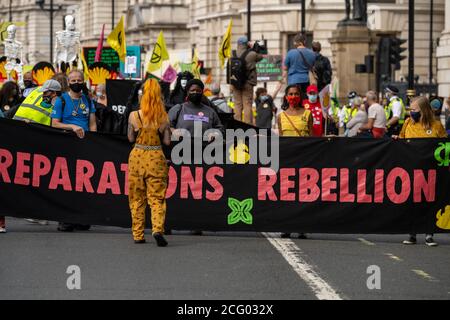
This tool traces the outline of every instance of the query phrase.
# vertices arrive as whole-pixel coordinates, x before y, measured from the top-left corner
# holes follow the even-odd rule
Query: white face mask
[[[181,80],[181,86],[184,90],[185,89],[188,81],[186,80]]]

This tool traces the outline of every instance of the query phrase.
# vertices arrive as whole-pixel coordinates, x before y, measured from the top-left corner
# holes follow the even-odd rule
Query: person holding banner
[[[304,108],[302,102],[301,89],[296,85],[291,85],[286,88],[286,93],[283,102],[282,108],[284,111],[278,117],[278,125],[280,136],[287,137],[311,137],[313,130],[313,119],[311,111]]]
[[[82,140],[85,136],[85,132],[97,132],[97,127],[96,118],[95,114],[96,110],[91,100],[87,95],[83,94],[83,89],[85,86],[84,80],[85,81],[83,72],[78,70],[74,70],[69,73],[68,78],[69,86],[70,90],[57,99],[52,112],[52,126],[55,128],[72,131]],[[65,232],[72,232],[76,229],[84,231],[89,230],[90,226],[79,225],[68,223],[60,222],[58,229],[58,231]]]
[[[139,110],[131,113],[129,117],[128,137],[130,142],[135,143],[129,158],[129,202],[132,218],[132,230],[135,243],[142,244],[146,242],[144,233],[145,229],[145,216],[148,202],[151,208],[152,224],[152,233],[158,247],[166,247],[168,243],[163,236],[165,232],[166,202],[165,196],[168,185],[168,168],[166,159],[162,149],[162,144],[169,146],[171,142],[171,134],[168,115],[161,97],[161,90],[158,81],[154,79],[150,79],[145,82]]]
[[[35,123],[47,126],[50,126],[52,121],[51,116],[52,110],[56,100],[61,94],[61,85],[55,80],[47,80],[41,88],[38,88],[31,92],[19,107],[13,118],[15,120],[24,121],[28,123]]]
[[[311,111],[304,108],[302,104],[302,97],[301,88],[297,85],[289,85],[286,89],[282,107],[284,111],[279,115],[277,119],[280,137],[311,137],[313,133],[313,117]],[[299,233],[299,239],[307,239],[306,233]],[[282,233],[281,238],[290,238],[291,234],[287,233]]]
[[[52,126],[56,128],[73,131],[76,133],[79,138],[84,138],[86,131],[97,132],[97,127],[95,114],[96,110],[92,102],[89,97],[83,94],[84,81],[85,81],[83,72],[78,70],[73,70],[68,74],[69,86],[70,89],[68,93],[63,93],[61,97],[57,101],[54,107],[52,115]]]
[[[198,137],[195,135],[200,134],[202,139],[204,133],[208,130],[215,129],[223,132],[224,128],[216,111],[210,106],[204,103],[204,93],[205,86],[201,80],[197,79],[193,79],[188,82],[186,86],[187,96],[187,102],[174,106],[169,112],[170,125],[175,136],[182,136],[183,131],[181,129],[188,131],[191,137]],[[195,132],[195,123],[201,124],[202,132]]]
[[[404,139],[427,138],[447,138],[448,136],[441,122],[435,119],[432,108],[429,101],[426,97],[419,97],[411,101],[410,113],[411,117],[407,119],[402,128],[400,136],[393,136],[393,139]],[[433,234],[427,234],[425,242],[427,246],[434,247],[439,245],[433,240]],[[413,245],[417,244],[417,234],[410,234],[410,238],[402,243],[406,245]]]

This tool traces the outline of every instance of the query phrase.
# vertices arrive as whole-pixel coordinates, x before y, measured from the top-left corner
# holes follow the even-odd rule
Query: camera
[[[254,51],[259,54],[266,55],[268,54],[268,50],[265,44],[264,40],[258,40],[260,41],[255,41],[254,45],[252,49]]]

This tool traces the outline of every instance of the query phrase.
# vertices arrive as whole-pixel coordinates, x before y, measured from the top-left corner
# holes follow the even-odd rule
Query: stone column
[[[356,73],[356,65],[365,63],[365,56],[374,54],[372,43],[372,34],[365,24],[352,22],[348,23],[340,23],[334,32],[330,40],[333,56],[334,73],[339,80],[339,99],[343,101],[347,101],[347,96],[350,91],[355,91],[363,95],[369,90],[375,90],[375,73],[371,74],[360,74]]]
[[[450,97],[450,0],[445,0],[445,29],[443,32],[439,42],[439,47],[437,48],[438,70],[438,75],[439,95],[445,97]]]

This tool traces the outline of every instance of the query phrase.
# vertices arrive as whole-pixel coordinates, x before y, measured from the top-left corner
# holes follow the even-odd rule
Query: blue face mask
[[[264,103],[268,101],[269,100],[269,96],[265,95],[266,96],[260,96],[260,101],[262,101]]]
[[[316,103],[318,99],[318,96],[316,95],[308,95],[309,101],[312,103]]]
[[[421,118],[421,112],[417,112],[411,111],[410,113],[411,117],[414,121],[415,122],[417,123],[420,122]]]

